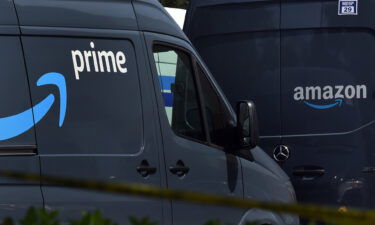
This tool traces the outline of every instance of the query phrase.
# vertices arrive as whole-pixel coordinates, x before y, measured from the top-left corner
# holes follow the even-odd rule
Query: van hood
[[[290,180],[288,176],[273,159],[272,159],[259,147],[257,147],[253,149],[252,148],[251,152],[254,158],[254,159],[257,163],[265,168],[274,174],[283,182],[289,182],[289,180]]]

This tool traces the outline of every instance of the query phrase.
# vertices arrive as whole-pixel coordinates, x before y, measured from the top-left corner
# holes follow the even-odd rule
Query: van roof
[[[137,18],[138,19],[139,29],[143,31],[147,31],[167,34],[178,37],[187,41],[190,42],[188,38],[168,12],[164,8],[157,0],[133,0],[133,3]]]
[[[184,31],[193,42],[197,38],[205,36],[220,35],[230,33],[251,32],[256,31],[275,30],[279,29],[280,22],[278,17],[280,12],[278,1],[267,1],[243,0],[190,0],[190,4],[187,13],[184,27]]]
[[[74,1],[50,0],[0,0],[0,25],[17,25],[17,19],[12,1],[14,1],[20,26],[60,27],[79,28],[105,29],[120,30],[138,30],[162,33],[178,37],[185,40],[189,40],[171,17],[157,0],[96,0]]]

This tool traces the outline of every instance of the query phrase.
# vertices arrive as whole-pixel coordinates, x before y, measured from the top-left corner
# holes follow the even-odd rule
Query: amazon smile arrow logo
[[[49,94],[46,98],[44,98],[41,102],[29,109],[19,114],[7,117],[0,118],[0,141],[9,139],[20,135],[31,129],[34,125],[41,121],[51,108],[55,101],[55,97],[53,94]],[[60,111],[59,124],[60,128],[63,125],[66,113],[67,97],[65,77],[61,74],[52,72],[54,73],[48,73],[41,76],[37,82],[37,86],[52,85],[57,86],[59,91],[60,97]]]
[[[305,104],[313,108],[318,109],[327,109],[332,108],[336,106],[341,106],[343,101],[343,99],[337,99],[336,98],[335,103],[332,104],[320,105],[313,104],[306,101],[304,101]]]
[[[368,87],[364,84],[360,85],[338,85],[330,86],[328,85],[323,87],[319,86],[309,86],[303,87],[299,86],[294,88],[294,93],[293,97],[295,101],[303,101],[304,104],[312,108],[321,110],[325,109],[329,109],[337,106],[341,107],[344,101],[344,100],[363,99],[367,99]],[[322,102],[322,100],[331,102],[328,104],[312,104],[310,100]]]

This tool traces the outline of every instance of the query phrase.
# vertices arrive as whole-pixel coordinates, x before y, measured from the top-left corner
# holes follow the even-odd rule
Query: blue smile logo
[[[313,104],[306,101],[304,101],[304,105],[305,104],[310,107],[316,109],[327,109],[332,108],[336,106],[340,107],[342,105],[343,99],[337,99],[336,98],[335,103],[322,105]]]
[[[53,94],[49,94],[46,98],[36,105],[29,109],[19,114],[3,118],[0,118],[0,141],[9,139],[20,135],[31,129],[34,125],[41,121],[50,109],[55,101],[55,97]],[[61,127],[64,122],[66,112],[67,98],[66,86],[65,77],[61,74],[52,72],[54,73],[48,73],[41,76],[37,82],[37,86],[54,85],[58,88],[60,96],[60,109],[59,126]]]

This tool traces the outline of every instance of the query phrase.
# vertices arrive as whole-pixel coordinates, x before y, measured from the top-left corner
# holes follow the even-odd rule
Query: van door
[[[145,33],[149,56],[154,76],[160,121],[164,150],[168,188],[189,191],[239,197],[243,197],[242,174],[239,158],[224,151],[223,147],[230,138],[227,128],[233,126],[233,113],[229,110],[207,76],[205,70],[192,54],[193,50],[187,43],[179,39],[159,34]],[[180,225],[203,224],[210,220],[219,220],[224,223],[236,224],[240,221],[243,211],[229,208],[183,203],[176,201],[172,201],[172,210],[173,224]],[[201,112],[202,105],[205,109],[205,113]]]
[[[19,33],[19,29],[16,20],[14,25],[0,26],[0,132],[0,170],[9,170],[21,172],[38,174],[40,173],[39,160],[35,138],[34,123],[32,104],[30,98],[29,88]],[[0,197],[1,201],[0,214],[0,221],[6,217],[10,217],[16,220],[24,217],[26,212],[29,207],[43,207],[42,195],[39,182],[31,182],[0,177]],[[7,15],[7,9],[13,9],[10,1],[1,1],[0,6],[0,23],[5,21],[3,15]],[[8,8],[3,3],[9,3]]]
[[[125,31],[117,32],[116,39],[112,39],[114,35],[110,30],[79,29],[79,34],[87,38],[75,37],[77,29],[61,28],[43,28],[33,27],[34,36],[27,36],[27,28],[22,36],[30,83],[40,85],[31,87],[31,97],[34,102],[39,102],[51,95],[45,117],[37,124],[36,128],[40,154],[42,175],[104,181],[116,183],[136,183],[160,186],[161,168],[159,164],[159,147],[155,134],[155,120],[150,99],[149,87],[143,85],[147,71],[144,65],[145,61],[139,31]],[[79,217],[83,211],[101,210],[104,216],[119,224],[128,224],[130,215],[140,219],[146,217],[163,224],[161,200],[73,189],[45,184],[41,184],[46,208],[58,210],[64,222]],[[47,36],[63,30],[65,37]],[[91,37],[100,33],[101,38]]]
[[[358,10],[358,15],[339,15],[341,10],[339,1],[283,1],[282,6],[281,64],[282,68],[281,84],[282,90],[282,143],[289,148],[290,158],[283,163],[283,167],[290,176],[296,189],[298,200],[306,202],[368,208],[375,206],[375,196],[373,192],[375,177],[375,165],[373,148],[374,144],[375,108],[374,94],[375,80],[375,67],[373,61],[375,54],[374,34],[375,18],[373,13],[375,2],[371,1],[359,1]]]

